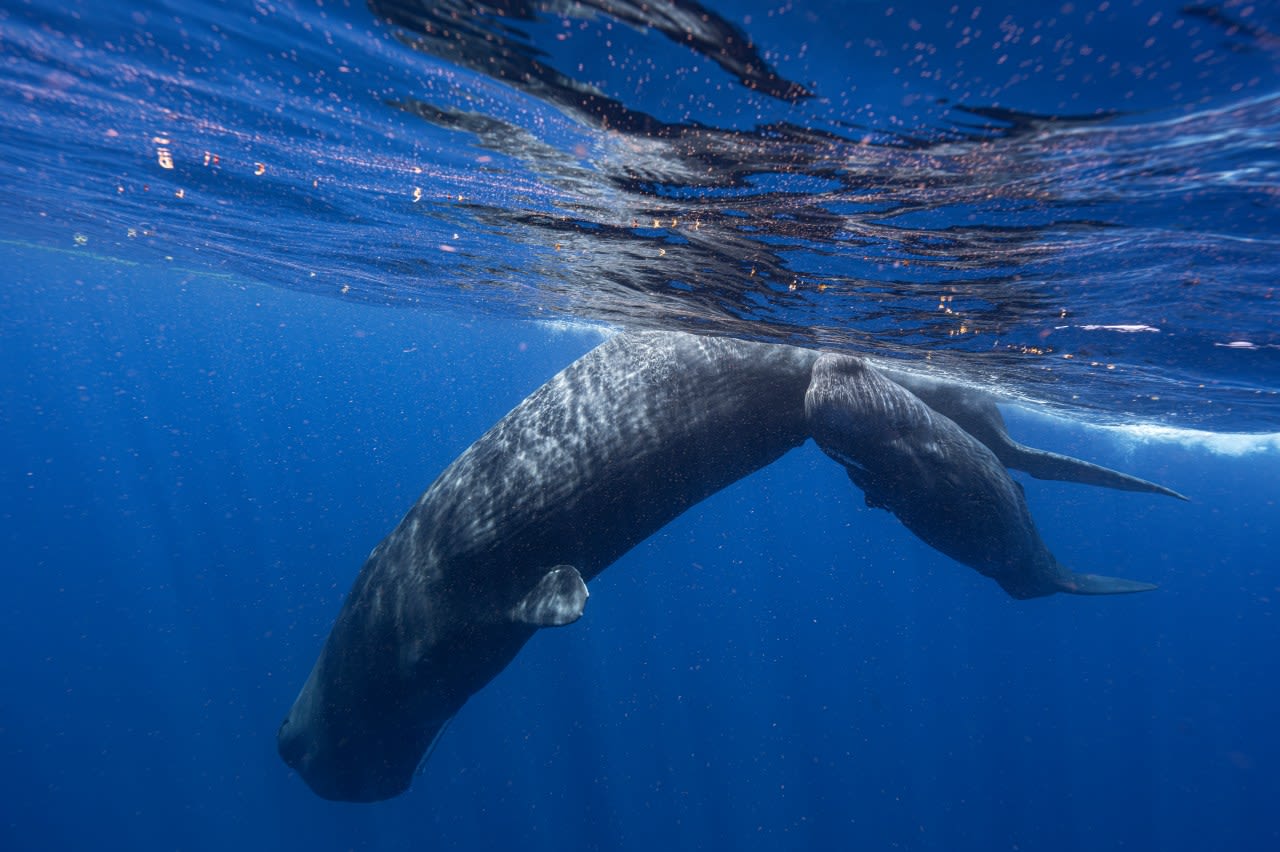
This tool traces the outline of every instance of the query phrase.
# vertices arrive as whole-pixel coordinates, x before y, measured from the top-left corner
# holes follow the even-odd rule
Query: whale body
[[[1013,480],[989,447],[859,358],[825,355],[816,362],[806,400],[809,428],[820,448],[844,465],[851,480],[864,492],[868,505],[889,510],[927,544],[998,582],[1012,597],[1024,599],[1062,592],[1081,594],[1117,594],[1153,590],[1150,584],[1074,572],[1062,566],[1044,544],[1030,514],[1021,486]]]
[[[1062,592],[1101,594],[1148,590],[1149,584],[1072,573],[1057,562],[1040,539],[1022,493],[990,445],[1011,441],[981,401],[973,435],[906,388],[861,359],[784,346],[662,331],[614,336],[561,372],[523,401],[450,464],[366,560],[300,693],[278,732],[279,753],[321,797],[373,802],[405,791],[425,753],[465,702],[503,669],[539,628],[570,624],[583,614],[589,582],[616,559],[702,499],[774,461],[810,438],[842,465],[874,506],[887,508],[928,544],[999,582],[1013,596],[1023,598]],[[1160,493],[1161,487],[1065,456],[1056,477]]]

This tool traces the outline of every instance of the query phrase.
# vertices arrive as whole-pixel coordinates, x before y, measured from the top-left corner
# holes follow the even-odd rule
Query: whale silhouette
[[[1018,599],[1055,593],[1108,594],[1151,590],[1149,584],[1072,572],[1059,564],[1040,539],[1020,488],[1005,469],[1005,463],[1080,482],[1169,494],[1167,489],[1085,462],[1022,447],[1009,438],[993,402],[976,392],[883,372],[860,359],[794,347],[666,332],[617,335],[576,361],[524,400],[450,464],[367,558],[308,677],[278,733],[278,752],[320,796],[364,802],[389,798],[407,790],[416,769],[457,710],[506,666],[539,628],[571,624],[584,612],[588,583],[616,559],[698,502],[812,439],[864,490],[869,504],[886,508],[929,545],[995,580]]]

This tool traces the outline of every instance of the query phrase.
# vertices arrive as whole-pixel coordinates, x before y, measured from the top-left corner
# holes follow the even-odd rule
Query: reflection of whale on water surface
[[[615,336],[540,387],[454,461],[369,556],[303,689],[278,733],[280,753],[322,797],[364,802],[391,797],[406,789],[422,756],[465,701],[501,671],[539,627],[569,624],[582,614],[589,582],[617,558],[696,503],[812,438],[846,468],[872,504],[888,508],[927,543],[996,580],[1016,598],[1063,592],[1113,593],[1149,590],[1150,585],[1073,573],[1060,566],[1040,540],[1020,489],[987,445],[861,360],[786,346],[666,333]]]

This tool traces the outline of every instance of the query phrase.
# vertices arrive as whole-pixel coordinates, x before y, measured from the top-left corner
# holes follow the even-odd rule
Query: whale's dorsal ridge
[[[545,573],[534,588],[510,611],[510,617],[514,621],[536,627],[563,626],[577,621],[582,615],[589,593],[582,577],[576,568],[567,564],[556,566]]]

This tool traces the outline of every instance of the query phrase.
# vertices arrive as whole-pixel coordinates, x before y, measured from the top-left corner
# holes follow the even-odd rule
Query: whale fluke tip
[[[1102,595],[1127,594],[1150,591],[1159,588],[1154,584],[1101,575],[1077,573],[1072,572],[1060,579],[1057,584],[1058,590],[1066,593],[1084,595]]]
[[[1162,485],[1076,458],[1024,446],[1010,439],[1006,447],[1001,447],[997,454],[1007,466],[1025,471],[1034,478],[1078,483],[1126,491],[1152,493],[1171,497],[1184,501],[1190,500],[1185,495]]]

